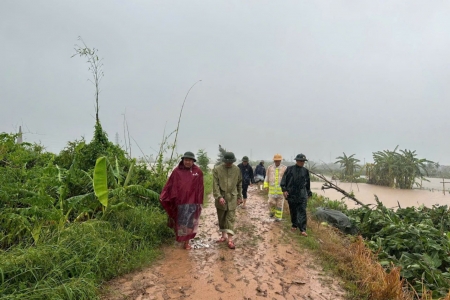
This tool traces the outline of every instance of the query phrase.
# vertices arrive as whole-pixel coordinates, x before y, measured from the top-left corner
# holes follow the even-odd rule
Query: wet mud
[[[216,243],[220,237],[214,203],[203,209],[199,231],[195,240],[191,241],[192,250],[184,250],[180,242],[164,247],[164,257],[148,268],[113,280],[105,285],[103,299],[134,299],[138,300],[155,299],[246,299],[345,299],[345,293],[341,287],[338,279],[324,273],[312,254],[305,250],[300,249],[293,239],[300,234],[291,232],[284,225],[269,218],[266,196],[254,187],[250,187],[246,209],[238,208],[236,216],[236,235],[234,239],[236,246],[235,250],[228,249],[226,243]]]

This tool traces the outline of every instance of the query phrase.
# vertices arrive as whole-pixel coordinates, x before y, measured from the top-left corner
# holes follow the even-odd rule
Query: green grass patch
[[[174,235],[166,225],[166,215],[157,208],[137,207],[126,211],[114,212],[107,221],[93,220],[82,223],[70,223],[61,232],[55,231],[53,235],[36,246],[22,247],[16,246],[0,253],[0,295],[5,299],[97,299],[98,288],[102,282],[148,264],[160,254],[158,247],[166,238]]]
[[[213,177],[211,172],[204,174],[204,195],[203,206],[206,207],[207,207],[209,203],[208,198],[211,193],[212,193],[213,185]]]

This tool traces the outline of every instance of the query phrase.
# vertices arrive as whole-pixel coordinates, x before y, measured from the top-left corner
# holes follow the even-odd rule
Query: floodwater
[[[354,191],[355,198],[366,204],[375,204],[375,194],[379,199],[387,208],[397,208],[399,203],[401,207],[417,206],[416,207],[423,205],[429,207],[435,204],[444,205],[450,204],[450,195],[448,190],[450,187],[450,183],[445,186],[447,191],[443,195],[442,179],[436,178],[427,178],[431,182],[422,181],[422,189],[405,190],[399,189],[395,189],[387,187],[361,183],[356,184],[352,183],[333,181],[333,183],[337,185],[342,189],[348,192]],[[343,196],[342,194],[333,189],[321,190],[323,182],[311,182],[311,191],[334,200],[340,200]],[[345,199],[345,203],[351,208],[357,207],[356,203],[350,199]],[[450,178],[445,180],[450,182]]]

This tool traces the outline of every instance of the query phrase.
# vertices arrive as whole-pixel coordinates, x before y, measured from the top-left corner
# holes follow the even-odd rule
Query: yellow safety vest
[[[279,185],[279,170],[278,166],[275,170],[275,176],[274,185],[269,186],[269,184],[268,182],[264,182],[264,188],[269,188],[269,194],[276,195],[280,195],[282,194],[282,190],[280,186]]]

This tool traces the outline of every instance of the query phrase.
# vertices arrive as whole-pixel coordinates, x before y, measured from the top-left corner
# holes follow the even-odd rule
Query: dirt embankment
[[[236,222],[235,250],[228,249],[225,243],[219,244],[215,242],[219,237],[215,208],[213,203],[203,210],[201,225],[196,240],[192,242],[193,250],[182,250],[182,244],[175,243],[164,248],[164,257],[149,268],[113,280],[106,285],[104,299],[206,299],[210,300],[221,299],[330,299],[334,300],[345,299],[345,292],[338,284],[339,280],[323,273],[311,254],[295,245],[293,238],[296,234],[286,230],[281,223],[269,221],[266,197],[255,188],[249,187],[248,209],[238,208]]]

